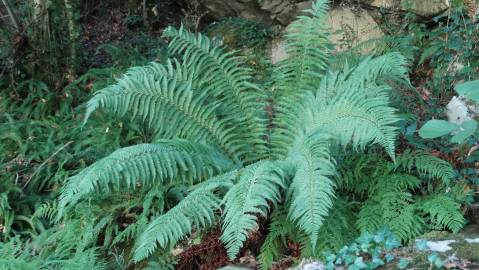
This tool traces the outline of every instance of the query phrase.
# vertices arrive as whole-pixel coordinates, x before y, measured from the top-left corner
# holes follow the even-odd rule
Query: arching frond
[[[390,106],[389,97],[390,86],[386,82],[408,82],[404,59],[399,54],[391,54],[376,58],[367,58],[351,69],[347,67],[341,72],[330,72],[324,75],[320,82],[316,82],[314,92],[301,93],[299,99],[289,99],[279,102],[277,106],[280,113],[275,123],[277,130],[272,136],[273,146],[280,157],[284,149],[291,145],[304,128],[308,133],[317,128],[322,128],[324,133],[330,133],[343,147],[351,143],[355,147],[364,149],[367,144],[372,143],[378,144],[384,147],[389,155],[394,158],[394,144],[397,134],[395,124],[399,119],[395,114],[395,110]],[[389,62],[392,66],[393,71],[386,67]],[[374,63],[376,67],[368,67]]]
[[[262,246],[258,258],[261,265],[261,269],[265,270],[270,269],[274,261],[280,258],[280,257],[285,250],[287,246],[288,236],[292,234],[296,231],[296,226],[288,219],[287,210],[282,208],[278,208],[272,213],[271,222],[269,228],[268,233]]]
[[[276,90],[281,97],[295,92],[302,92],[306,90],[311,90],[313,85],[317,83],[321,76],[321,72],[326,70],[331,47],[331,43],[328,39],[329,34],[327,24],[325,23],[329,0],[321,0],[313,2],[311,9],[304,11],[307,15],[298,16],[296,20],[289,25],[286,36],[286,51],[288,55],[287,59],[280,63],[275,73],[275,79],[277,83]]]
[[[188,183],[194,183],[212,176],[218,173],[231,170],[235,166],[223,155],[214,148],[198,143],[194,143],[183,140],[164,140],[154,144],[143,144],[119,149],[103,159],[95,163],[69,179],[62,191],[60,198],[60,208],[73,203],[92,192],[97,191],[107,192],[111,190],[118,190],[122,188],[135,188],[139,185],[150,185],[154,183],[167,183],[177,181]]]
[[[410,84],[408,76],[407,61],[400,53],[389,53],[384,55],[375,57],[373,56],[369,56],[365,58],[356,66],[347,73],[347,78],[346,82],[350,88],[366,88],[370,86],[383,85],[390,82],[401,83],[409,86]]]
[[[271,139],[272,150],[274,155],[283,158],[287,153],[289,147],[294,141],[294,135],[290,134],[298,125],[298,119],[301,119],[302,107],[298,105],[305,95],[314,89],[315,85],[322,80],[323,74],[327,68],[331,44],[328,38],[328,31],[326,21],[329,0],[314,1],[311,10],[304,11],[310,16],[300,16],[289,26],[285,37],[286,43],[286,51],[289,57],[278,64],[273,72],[273,94],[275,98],[273,106],[275,115],[273,122],[275,129],[272,130]]]
[[[234,186],[230,190],[224,197],[224,217],[223,232],[221,239],[225,244],[229,258],[234,259],[247,238],[248,234],[257,225],[257,216],[266,216],[270,207],[275,205],[280,201],[281,197],[280,191],[285,188],[283,173],[279,167],[273,162],[265,161],[253,164],[245,168],[241,172],[239,182]]]
[[[441,179],[443,183],[448,184],[454,176],[454,171],[452,167],[448,162],[443,160],[428,153],[420,151],[405,151],[398,159],[396,164],[397,168],[401,168],[409,172],[416,172],[422,177],[426,179]]]
[[[290,187],[292,196],[289,212],[289,217],[298,224],[298,225],[310,238],[313,248],[315,247],[319,232],[324,220],[327,216],[332,205],[335,194],[334,189],[334,184],[331,179],[335,172],[335,163],[329,152],[329,138],[319,135],[298,139],[287,158],[295,166],[296,170],[292,183]]]
[[[225,53],[222,48],[215,46],[207,36],[200,34],[193,34],[183,28],[177,29],[170,27],[164,31],[163,36],[172,39],[169,45],[170,54],[178,54],[182,56],[182,60],[190,69],[199,71],[199,77],[200,91],[206,95],[214,97],[218,104],[218,112],[223,120],[230,124],[235,130],[237,135],[244,141],[249,143],[248,147],[235,149],[247,160],[263,155],[266,150],[262,136],[266,135],[266,121],[264,115],[258,114],[258,109],[265,108],[265,103],[266,97],[259,87],[251,83],[251,71],[243,66],[243,62],[240,57],[235,56],[235,52],[231,52]],[[250,156],[256,152],[254,157]],[[255,151],[251,151],[252,146]]]
[[[188,234],[190,234],[193,228],[201,229],[209,226],[214,222],[215,218],[214,212],[219,206],[219,199],[210,191],[202,188],[191,193],[166,213],[156,218],[147,225],[145,230],[137,240],[134,253],[134,261],[138,262],[149,256],[159,247],[164,249],[172,246]]]
[[[462,229],[466,222],[460,210],[460,204],[456,202],[451,198],[445,195],[432,195],[417,202],[417,207],[423,212],[428,215],[428,217],[432,223],[436,228],[447,229],[452,231],[456,233],[461,229]]]
[[[324,107],[308,107],[312,110],[310,118],[311,123],[306,123],[307,128],[315,128],[320,129],[332,135],[341,145],[346,146],[351,143],[353,147],[364,149],[369,143],[378,144],[385,148],[387,153],[394,158],[395,141],[398,133],[395,124],[399,119],[395,114],[395,109],[389,106],[389,99],[384,87],[377,87],[369,89],[356,89],[345,92],[333,98],[329,105]]]
[[[237,150],[244,148],[245,142],[241,141],[231,127],[227,126],[225,119],[219,119],[216,114],[219,102],[208,102],[206,94],[194,89],[192,79],[195,75],[189,74],[185,66],[176,61],[169,61],[166,66],[154,63],[144,67],[138,67],[130,69],[123,78],[119,79],[117,83],[99,91],[88,103],[87,107],[86,120],[97,108],[104,108],[118,116],[122,116],[128,113],[133,117],[142,117],[156,132],[158,137],[165,138],[183,138],[198,142],[205,142],[216,145],[233,159],[238,158]]]

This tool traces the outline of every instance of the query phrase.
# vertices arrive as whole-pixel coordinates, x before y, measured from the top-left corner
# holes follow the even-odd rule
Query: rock
[[[472,103],[468,103],[465,97],[458,97],[454,96],[448,104],[446,108],[447,108],[446,114],[449,122],[454,123],[459,125],[468,120],[474,119],[478,115],[479,111],[479,105]]]
[[[413,243],[413,244],[398,251],[400,257],[408,258],[412,261],[411,265],[415,266],[416,269],[428,269],[429,263],[427,258],[432,252],[436,252],[449,268],[447,269],[454,269],[458,268],[463,269],[479,269],[479,231],[477,225],[468,225],[460,234],[455,234],[447,232],[434,231],[421,236],[420,239],[426,240],[428,250],[418,250]]]
[[[379,26],[366,10],[360,9],[354,12],[350,7],[335,7],[328,12],[328,24],[330,25],[332,34],[330,38],[333,43],[335,44],[336,50],[340,51],[352,46],[358,45],[360,43],[365,41],[382,37],[384,34]]]
[[[438,252],[442,253],[453,249],[450,246],[451,244],[456,242],[456,240],[445,240],[443,241],[426,241],[427,252],[428,251],[434,252]],[[416,242],[418,242],[422,241],[421,239],[417,239]]]
[[[238,16],[250,19],[255,19],[270,24],[277,24],[285,26],[289,24],[296,16],[298,12],[311,6],[312,1],[286,0],[230,0],[226,1],[222,0],[199,0],[200,3],[207,9],[209,14],[217,19],[229,17],[238,17]]]
[[[274,65],[275,64],[287,58],[288,56],[286,50],[286,46],[285,41],[281,39],[277,39],[272,41],[271,50],[271,57],[270,55],[271,61]]]
[[[324,264],[323,263],[319,261],[315,261],[311,262],[303,261],[302,263],[293,269],[296,270],[324,270],[326,269]]]
[[[401,5],[404,10],[412,12],[420,16],[425,17],[432,17],[437,15],[449,9],[450,5],[449,0],[427,0],[429,1],[421,0],[402,0]]]
[[[206,9],[210,15],[217,19],[232,17],[241,17],[258,20],[273,25],[278,25],[287,26],[301,11],[311,7],[312,0],[304,1],[306,0],[230,0],[226,1],[222,0],[198,0]],[[358,0],[363,6],[367,6],[378,9],[384,9],[394,11],[408,11],[413,12],[422,17],[430,18],[447,10],[450,6],[449,0]],[[352,6],[358,7],[358,5],[354,4]]]
[[[252,269],[240,266],[229,265],[219,269],[217,270],[250,270]]]

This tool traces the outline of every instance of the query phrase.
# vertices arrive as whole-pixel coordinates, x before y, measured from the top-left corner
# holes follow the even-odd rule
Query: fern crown
[[[388,94],[391,89],[389,82],[408,82],[405,58],[396,53],[373,57],[365,57],[355,66],[344,65],[341,69],[329,69],[329,64],[334,61],[325,21],[329,1],[319,0],[314,3],[306,16],[298,16],[285,37],[289,57],[275,66],[272,77],[272,89],[265,89],[253,79],[252,72],[235,52],[226,52],[204,35],[191,33],[182,27],[165,29],[164,37],[169,39],[169,54],[173,57],[163,63],[152,63],[146,66],[132,68],[113,85],[97,92],[87,105],[86,120],[99,108],[119,117],[126,116],[146,124],[155,135],[154,141],[120,149],[70,178],[62,191],[59,204],[60,212],[69,212],[80,202],[93,199],[94,195],[154,188],[173,189],[182,186],[189,186],[178,204],[149,219],[144,219],[146,225],[138,227],[134,255],[134,261],[141,261],[159,250],[169,248],[193,231],[214,225],[221,211],[222,237],[230,258],[235,258],[251,231],[257,227],[259,216],[267,217],[273,209],[281,208],[285,219],[302,232],[313,248],[317,245],[323,224],[328,223],[331,210],[338,201],[336,194],[338,169],[335,153],[348,149],[363,150],[373,144],[381,146],[394,160],[398,118],[389,103]],[[272,106],[273,116],[268,116],[266,109]],[[433,216],[439,220],[442,214],[434,212]]]

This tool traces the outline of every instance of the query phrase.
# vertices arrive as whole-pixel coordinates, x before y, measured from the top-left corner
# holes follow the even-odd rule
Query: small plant
[[[394,250],[401,246],[400,242],[395,237],[393,233],[386,227],[373,234],[367,232],[363,233],[355,242],[350,245],[343,247],[337,254],[329,253],[325,253],[324,255],[326,259],[326,269],[331,270],[347,267],[350,270],[359,270],[363,269],[372,270],[388,264],[395,260]],[[409,263],[407,260],[401,259],[398,264],[398,269],[405,269]]]

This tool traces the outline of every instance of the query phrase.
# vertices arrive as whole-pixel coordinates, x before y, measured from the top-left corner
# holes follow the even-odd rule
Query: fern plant
[[[370,232],[375,231],[386,225],[393,231],[398,239],[405,241],[412,239],[429,229],[449,230],[455,232],[459,231],[465,224],[465,220],[460,210],[460,205],[454,197],[453,192],[449,191],[454,172],[450,164],[427,153],[418,151],[413,152],[408,150],[397,157],[396,163],[385,160],[378,154],[363,156],[349,160],[346,164],[351,165],[344,167],[344,171],[338,179],[338,186],[351,196],[355,196],[356,200],[361,201],[356,226],[361,232]],[[427,195],[419,192],[427,190]]]
[[[285,212],[282,216],[303,234],[313,250],[319,245],[318,240],[336,202],[337,153],[353,150],[362,150],[374,144],[382,146],[391,159],[395,159],[395,141],[397,134],[395,109],[390,106],[388,96],[392,89],[388,82],[408,82],[405,58],[396,53],[362,59],[357,65],[344,64],[338,69],[329,69],[328,65],[332,59],[325,20],[328,4],[327,0],[319,0],[314,3],[306,16],[300,16],[291,26],[286,37],[288,58],[275,67],[270,90],[252,79],[251,71],[234,52],[226,52],[203,34],[194,35],[183,28],[167,28],[163,36],[169,39],[169,59],[163,63],[152,63],[146,66],[132,68],[114,84],[99,91],[87,104],[86,120],[96,109],[102,109],[118,117],[129,116],[134,120],[143,122],[155,135],[151,143],[132,146],[118,150],[69,179],[62,189],[59,204],[59,216],[68,216],[79,204],[121,192],[143,191],[159,188],[167,190],[183,187],[184,197],[159,215],[151,213],[142,216],[128,234],[134,236],[133,260],[138,263],[161,249],[167,250],[192,232],[213,225],[220,215],[223,233],[221,238],[232,260],[237,256],[250,231],[256,229],[259,216],[268,216],[272,210],[281,208]]]

